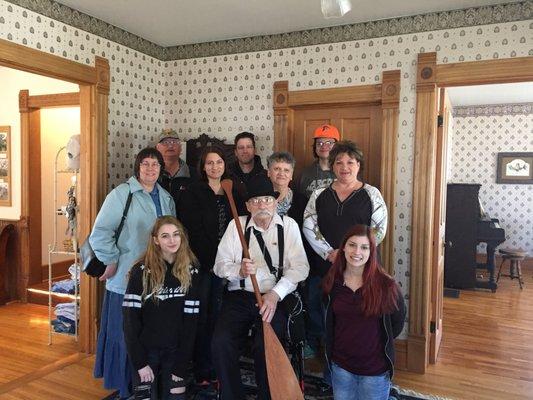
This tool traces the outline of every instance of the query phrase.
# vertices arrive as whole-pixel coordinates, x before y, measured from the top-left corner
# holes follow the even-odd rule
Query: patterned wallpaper
[[[110,64],[111,81],[109,111],[109,180],[111,184],[119,183],[133,172],[133,156],[163,128],[164,98],[164,69],[161,61],[126,47],[27,10],[4,1],[0,0],[0,38],[53,54],[82,63],[93,65],[95,54],[107,58]]]
[[[133,155],[153,138],[162,127],[176,128],[186,139],[205,133],[230,140],[236,132],[246,129],[258,135],[259,154],[264,157],[272,151],[273,112],[271,98],[273,83],[278,80],[289,80],[291,90],[380,83],[382,71],[400,69],[402,78],[398,141],[396,209],[394,234],[396,278],[402,286],[404,293],[408,293],[410,248],[413,148],[415,121],[416,58],[419,52],[438,51],[438,63],[445,63],[533,55],[532,36],[533,20],[527,20],[449,29],[444,28],[453,25],[454,12],[446,14],[449,22],[441,21],[442,30],[265,51],[252,51],[241,53],[163,62],[134,50],[4,1],[0,0],[0,37],[21,44],[85,63],[92,63],[95,53],[110,60],[112,81],[110,95],[109,142],[110,184],[117,184],[131,174]],[[469,11],[467,20],[475,25],[481,15]],[[492,21],[509,21],[497,13]],[[531,1],[523,4],[527,13],[531,11]]]
[[[522,248],[533,256],[533,185],[496,184],[497,153],[502,152],[533,152],[533,103],[516,105],[503,105],[472,107],[460,107],[454,109],[453,145],[452,168],[448,181],[458,183],[481,183],[480,199],[486,212],[493,218],[499,219],[501,227],[505,229],[506,241],[501,247]],[[485,245],[479,246],[478,251],[485,252]]]
[[[323,28],[319,28],[287,33],[266,35],[210,42],[191,44],[169,47],[163,47],[108,23],[52,0],[5,0],[7,1],[66,24],[131,48],[164,61],[268,50],[366,39],[421,32],[425,32],[448,28],[456,28],[526,20],[533,18],[533,2],[529,0],[484,6],[414,15]]]
[[[402,76],[398,146],[395,231],[391,232],[395,238],[395,268],[398,279],[406,292],[409,278],[413,148],[415,121],[416,75],[416,59],[419,52],[438,51],[438,63],[445,63],[533,55],[532,38],[533,23],[531,21],[446,30],[324,45],[311,46],[165,62],[165,124],[181,132],[186,139],[205,133],[229,140],[240,130],[250,130],[259,136],[258,151],[264,157],[272,151],[273,114],[272,101],[273,83],[278,80],[288,80],[290,90],[311,89],[352,85],[374,84],[380,82],[382,71],[400,68]]]

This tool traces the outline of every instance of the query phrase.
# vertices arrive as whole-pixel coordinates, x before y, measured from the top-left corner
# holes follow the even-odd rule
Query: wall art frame
[[[533,152],[500,152],[497,156],[497,160],[496,183],[501,184],[533,184]]]
[[[11,126],[0,126],[0,206],[10,207],[12,203],[11,160]]]

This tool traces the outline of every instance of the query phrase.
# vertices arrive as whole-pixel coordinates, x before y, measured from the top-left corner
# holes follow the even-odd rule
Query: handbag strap
[[[119,238],[124,225],[125,220],[131,203],[133,194],[130,190],[123,213],[121,221],[117,229],[115,243],[118,243]]]

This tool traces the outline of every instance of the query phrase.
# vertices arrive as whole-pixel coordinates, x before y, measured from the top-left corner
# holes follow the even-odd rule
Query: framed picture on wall
[[[533,184],[533,152],[504,152],[498,153],[497,164],[497,174],[496,183],[515,184]]]
[[[10,142],[10,126],[0,126],[0,206],[11,206],[11,193],[12,189],[11,184],[11,165]]]

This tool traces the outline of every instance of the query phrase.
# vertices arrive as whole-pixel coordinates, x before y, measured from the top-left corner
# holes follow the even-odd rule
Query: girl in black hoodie
[[[146,253],[142,260],[131,269],[123,304],[124,332],[128,355],[135,369],[133,376],[133,382],[137,395],[143,395],[135,398],[150,399],[177,400],[184,399],[186,370],[191,358],[200,308],[198,289],[198,270],[195,266],[196,258],[189,247],[187,235],[181,223],[173,216],[164,216],[157,219],[152,230]]]

